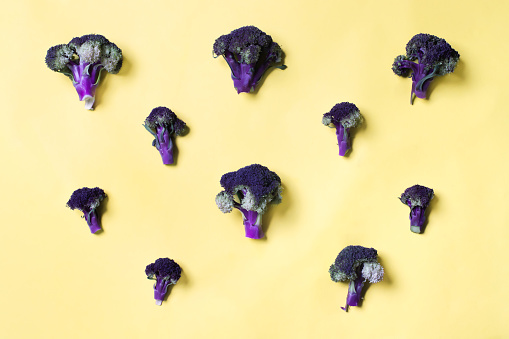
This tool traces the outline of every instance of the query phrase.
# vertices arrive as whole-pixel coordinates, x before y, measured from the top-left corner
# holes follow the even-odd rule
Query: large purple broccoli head
[[[169,286],[177,283],[181,276],[182,271],[180,266],[173,260],[168,258],[159,258],[153,263],[146,266],[145,272],[148,279],[156,280],[156,283],[154,285],[154,296],[157,305],[161,305],[162,302],[167,292]]]
[[[114,74],[118,73],[121,68],[123,59],[122,52],[116,45],[101,35],[93,34],[73,38],[68,44],[62,44],[54,46],[48,49],[45,61],[47,65],[51,70],[62,73],[67,76],[72,80],[81,101],[85,101],[85,108],[92,109],[95,99],[95,92],[100,80],[101,72],[103,69],[110,73]]]
[[[277,204],[281,202],[281,190],[282,192],[281,180],[277,174],[271,171],[267,167],[257,164],[253,164],[240,169],[237,171],[224,174],[221,178],[220,183],[225,190],[219,193],[216,197],[216,203],[219,209],[224,213],[229,213],[235,208],[242,212],[246,234],[246,237],[257,239],[264,237],[261,227],[262,217],[270,203]]]
[[[396,57],[392,66],[393,72],[399,76],[406,77],[412,76],[412,82],[411,103],[413,103],[413,98],[414,94],[420,98],[426,98],[427,89],[434,77],[447,74],[453,72],[459,60],[460,54],[455,50],[443,39],[430,34],[419,33],[411,38],[406,47],[406,55],[401,55]]]
[[[169,281],[174,284],[180,279],[182,270],[180,266],[173,260],[168,258],[159,258],[153,263],[147,265],[145,271],[147,278],[155,280],[160,279],[164,280]]]
[[[325,126],[334,127],[336,128],[336,132],[339,148],[339,155],[344,156],[351,148],[350,128],[358,126],[363,122],[363,118],[359,110],[355,104],[347,102],[342,102],[334,106],[331,111],[323,115],[322,122]]]
[[[213,51],[216,56],[222,55],[225,59],[230,67],[231,71],[231,75],[238,93],[253,91],[263,75],[269,67],[273,67],[282,61],[282,51],[278,44],[274,42],[270,36],[254,26],[245,26],[217,38],[213,46]],[[278,67],[283,69],[287,67],[283,65]]]
[[[152,134],[154,138],[152,145],[157,148],[161,155],[164,164],[174,164],[173,154],[174,145],[172,139],[174,135],[184,135],[186,128],[186,124],[181,120],[167,107],[155,107],[146,119],[144,126],[148,132]]]
[[[336,282],[342,281],[355,280],[361,273],[363,263],[372,262],[377,262],[377,251],[372,248],[368,248],[360,246],[347,246],[340,252],[334,262],[330,267],[329,272],[332,280]]]
[[[376,283],[382,281],[384,274],[384,269],[377,260],[377,251],[372,248],[367,248],[360,246],[347,246],[339,253],[334,263],[330,266],[329,273],[333,282],[345,281],[349,281],[349,285],[346,306],[341,308],[347,312],[349,306],[358,306],[361,298],[362,289],[365,282]]]
[[[67,206],[73,210],[77,209],[83,212],[88,225],[92,233],[95,233],[101,229],[98,216],[96,210],[99,206],[101,202],[106,196],[105,192],[101,188],[95,187],[96,188],[91,188],[83,187],[85,188],[78,189],[74,191],[67,203]]]
[[[247,210],[263,213],[270,202],[278,204],[281,200],[281,179],[277,174],[271,171],[267,167],[257,164],[253,164],[240,169],[235,172],[230,172],[225,174],[221,177],[220,184],[225,190],[226,194],[233,198],[236,194],[241,202],[240,206]]]
[[[401,202],[410,207],[411,231],[415,233],[422,233],[424,224],[426,219],[425,212],[430,202],[434,198],[434,193],[433,189],[428,188],[424,186],[414,185],[414,186],[407,188],[400,198]]]
[[[84,187],[74,191],[71,196],[66,205],[73,210],[77,209],[83,212],[87,213],[97,208],[100,204],[100,203],[106,196],[105,192],[99,187],[91,188]]]
[[[435,68],[437,68],[436,73],[438,75],[444,75],[453,72],[460,56],[458,52],[451,47],[445,40],[436,36],[429,34],[420,33],[411,38],[406,47],[406,55],[410,61],[418,60],[419,64],[425,65],[425,71],[431,71]]]
[[[155,133],[158,127],[166,128],[171,131],[177,135],[182,135],[186,127],[186,124],[176,116],[176,114],[166,107],[155,107],[151,112],[145,120],[145,125],[151,130]]]

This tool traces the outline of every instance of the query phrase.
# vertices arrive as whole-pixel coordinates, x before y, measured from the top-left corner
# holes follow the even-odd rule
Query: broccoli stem
[[[424,223],[426,218],[425,215],[425,209],[424,209],[420,206],[411,207],[411,203],[407,203],[411,208],[410,216],[409,216],[411,223],[411,224],[410,228],[412,232],[417,233],[421,233],[422,231],[422,227]]]
[[[162,158],[163,164],[174,164],[173,153],[173,143],[170,135],[170,131],[166,127],[162,126],[157,126],[156,134],[157,142],[158,149]]]
[[[345,128],[342,124],[338,124],[340,126],[336,127],[336,133],[338,141],[339,149],[339,155],[344,157],[346,153],[351,149],[349,132],[349,128]]]
[[[91,233],[95,233],[100,230],[101,230],[101,226],[99,224],[97,215],[95,209],[87,213],[88,212],[84,212],[84,216],[90,229]]]
[[[436,74],[436,66],[431,72],[425,70],[425,65],[417,64],[417,68],[414,71],[412,75],[412,94],[419,98],[424,99],[427,97],[427,90],[434,77]]]
[[[154,297],[156,305],[161,305],[167,292],[168,286],[172,283],[168,280],[166,280],[158,278],[155,284],[154,285]]]
[[[81,63],[78,65],[72,63],[67,66],[71,69],[73,77],[73,84],[78,94],[80,101],[85,101],[85,108],[93,111],[93,105],[95,101],[95,93],[98,83],[97,78],[103,66],[95,67],[99,65],[94,65],[86,63]]]
[[[243,219],[243,223],[245,227],[245,236],[252,239],[260,239],[264,237],[264,234],[261,226],[262,224],[262,214],[255,211],[250,211],[243,208],[239,204],[235,202],[234,207],[238,209],[242,213]]]
[[[234,78],[232,72],[232,77],[234,85],[239,95],[241,93],[248,93],[254,90],[256,83],[253,82],[254,74],[254,64],[248,64],[240,63],[240,73],[238,78]]]
[[[361,293],[365,280],[360,273],[358,276],[355,280],[351,280],[349,284],[348,294],[347,295],[346,306],[340,308],[347,312],[349,306],[358,306],[359,303],[361,298]]]

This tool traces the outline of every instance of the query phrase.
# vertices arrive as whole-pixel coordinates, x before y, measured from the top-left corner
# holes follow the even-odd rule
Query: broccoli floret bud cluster
[[[228,64],[231,70],[231,76],[238,93],[245,92],[252,92],[267,69],[281,63],[282,59],[282,51],[279,45],[273,41],[271,36],[266,34],[255,26],[245,26],[234,30],[230,33],[217,38],[213,45],[213,53],[217,56],[222,55]],[[287,67],[283,65],[278,67],[283,69]]]
[[[89,212],[95,209],[99,206],[101,202],[106,196],[105,192],[99,187],[91,188],[84,187],[74,191],[71,196],[66,205],[73,210],[77,209],[83,212]]]
[[[437,75],[444,75],[453,72],[460,56],[458,52],[451,47],[445,40],[434,35],[421,33],[416,35],[407,43],[406,50],[406,55],[409,60],[413,61],[418,60],[419,64],[424,65],[425,71],[430,71],[437,67],[438,67],[436,71]]]
[[[230,172],[223,175],[220,181],[221,186],[226,190],[218,194],[221,201],[226,201],[225,196],[228,194],[233,202],[233,196],[238,195],[241,201],[240,206],[248,210],[255,211],[259,213],[264,213],[266,208],[269,203],[277,204],[281,202],[281,192],[282,190],[280,177],[275,173],[271,171],[266,167],[258,164],[253,164],[240,169],[235,172]]]
[[[145,126],[147,127],[155,133],[158,127],[163,127],[171,131],[177,135],[181,135],[184,133],[186,126],[185,122],[179,119],[173,111],[166,107],[155,107],[151,112],[145,120]]]
[[[152,280],[160,279],[168,281],[172,284],[174,284],[180,279],[182,270],[180,266],[173,260],[168,258],[158,258],[155,262],[150,264],[146,266],[145,272],[148,279],[154,279]]]
[[[360,246],[347,246],[339,253],[334,263],[330,267],[329,272],[332,280],[336,282],[342,281],[355,280],[359,275],[358,269],[365,263],[371,262],[376,264],[377,260],[377,251],[372,248],[367,248]]]
[[[330,112],[324,114],[322,119],[322,123],[326,126],[333,127],[338,127],[341,125],[346,128],[349,128],[359,126],[363,122],[363,118],[359,110],[355,104],[347,102],[343,102],[338,104],[337,104],[332,108]],[[332,123],[335,126],[331,126]]]
[[[401,202],[413,208],[417,206],[424,208],[428,208],[427,207],[434,196],[434,192],[433,189],[428,188],[424,186],[419,185],[415,185],[408,188],[402,194],[400,198]]]

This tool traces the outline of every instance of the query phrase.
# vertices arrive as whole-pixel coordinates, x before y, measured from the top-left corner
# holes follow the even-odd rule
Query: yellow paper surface
[[[507,81],[507,2],[503,1],[265,1],[21,1],[4,3],[0,14],[1,118],[0,128],[1,186],[0,207],[0,338],[504,338],[508,338],[509,294],[508,290],[509,188]],[[96,111],[85,111],[69,79],[46,68],[44,61],[47,48],[88,33],[103,34],[123,50],[124,66],[118,75],[106,74],[98,90]],[[283,203],[271,207],[263,222],[268,226],[266,240],[245,239],[240,212],[222,214],[214,203],[222,174],[256,162],[278,173],[284,185]],[[243,25],[255,25],[272,36],[286,53],[287,70],[271,70],[256,94],[236,94],[225,60],[211,58],[214,39]],[[413,107],[409,103],[411,80],[394,76],[390,65],[413,35],[422,32],[445,38],[462,56],[456,71],[433,82],[430,100],[416,99]],[[376,248],[387,273],[384,281],[368,288],[363,305],[343,312],[348,284],[332,282],[327,270],[340,250],[349,244]],[[179,152],[176,166],[164,166],[142,123],[155,106],[168,106],[190,126],[189,134],[176,140]],[[356,131],[351,156],[339,158],[335,131],[321,125],[321,116],[342,100],[355,103],[365,118],[365,125]],[[103,234],[91,235],[81,214],[64,206],[73,191],[83,186],[104,188],[108,196],[102,216]],[[396,198],[414,183],[432,187],[436,193],[425,234],[410,233],[407,208]],[[159,257],[171,257],[183,267],[183,276],[161,307],[154,305],[152,283],[145,278],[144,267]]]

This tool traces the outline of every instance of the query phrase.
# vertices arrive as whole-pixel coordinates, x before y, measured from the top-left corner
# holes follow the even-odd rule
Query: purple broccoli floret
[[[154,285],[154,297],[156,301],[156,305],[161,305],[167,292],[169,286],[177,283],[181,276],[182,271],[180,266],[173,260],[168,258],[159,258],[153,263],[146,266],[145,272],[148,279],[156,280],[156,283]]]
[[[355,104],[347,102],[344,102],[337,104],[332,108],[330,112],[324,114],[322,121],[323,124],[332,128],[335,127],[339,148],[339,155],[344,156],[351,148],[350,128],[357,127],[363,122],[363,118],[359,110]]]
[[[281,180],[277,174],[271,171],[267,167],[257,164],[253,164],[240,169],[237,171],[224,174],[219,182],[225,190],[216,195],[216,203],[219,209],[224,213],[229,213],[235,208],[239,210],[242,214],[246,237],[254,239],[259,239],[265,237],[262,228],[262,216],[270,203],[277,204],[281,202],[281,190],[282,192]]]
[[[347,246],[339,253],[335,261],[330,267],[329,271],[331,278],[334,282],[345,281],[349,281],[349,285],[346,306],[341,308],[347,312],[349,306],[358,306],[361,298],[362,289],[366,281],[373,283],[380,282],[383,278],[384,274],[384,270],[377,260],[377,251],[372,248],[367,248],[360,246]]]
[[[411,105],[413,104],[414,94],[419,98],[426,99],[427,90],[434,77],[447,74],[453,72],[459,60],[460,54],[449,45],[445,40],[433,35],[429,34],[420,33],[411,38],[406,47],[406,55],[400,55],[395,58],[392,69],[396,75],[404,77],[412,77]]]
[[[118,73],[121,68],[123,59],[122,52],[115,44],[111,42],[102,35],[91,34],[73,38],[68,44],[62,44],[54,46],[48,49],[45,61],[48,67],[52,70],[63,74],[69,77],[72,81],[81,101],[85,101],[85,108],[92,111],[95,100],[95,92],[100,80],[101,71],[105,70],[110,73],[114,74]]]
[[[162,158],[163,164],[174,164],[173,154],[174,144],[172,139],[174,135],[182,136],[186,128],[186,124],[181,120],[177,118],[176,114],[166,107],[156,107],[151,111],[150,115],[146,118],[144,126],[155,138],[151,144],[158,149]]]
[[[285,69],[286,65],[275,65],[282,62],[282,51],[279,45],[272,40],[271,36],[266,34],[255,26],[245,26],[217,38],[213,46],[213,52],[216,57],[222,55],[230,67],[234,86],[238,93],[244,92],[248,93],[253,91],[266,71],[271,67]]]
[[[89,188],[86,187],[75,190],[68,201],[67,206],[73,210],[77,209],[83,212],[86,220],[91,232],[95,233],[101,229],[98,216],[96,210],[99,206],[101,202],[106,196],[105,192],[100,188],[97,187],[93,188]]]
[[[424,224],[426,220],[425,213],[428,206],[431,200],[434,196],[434,190],[424,186],[414,185],[414,186],[407,188],[400,198],[401,202],[410,207],[411,211],[410,210],[411,231],[415,233],[422,233]]]

